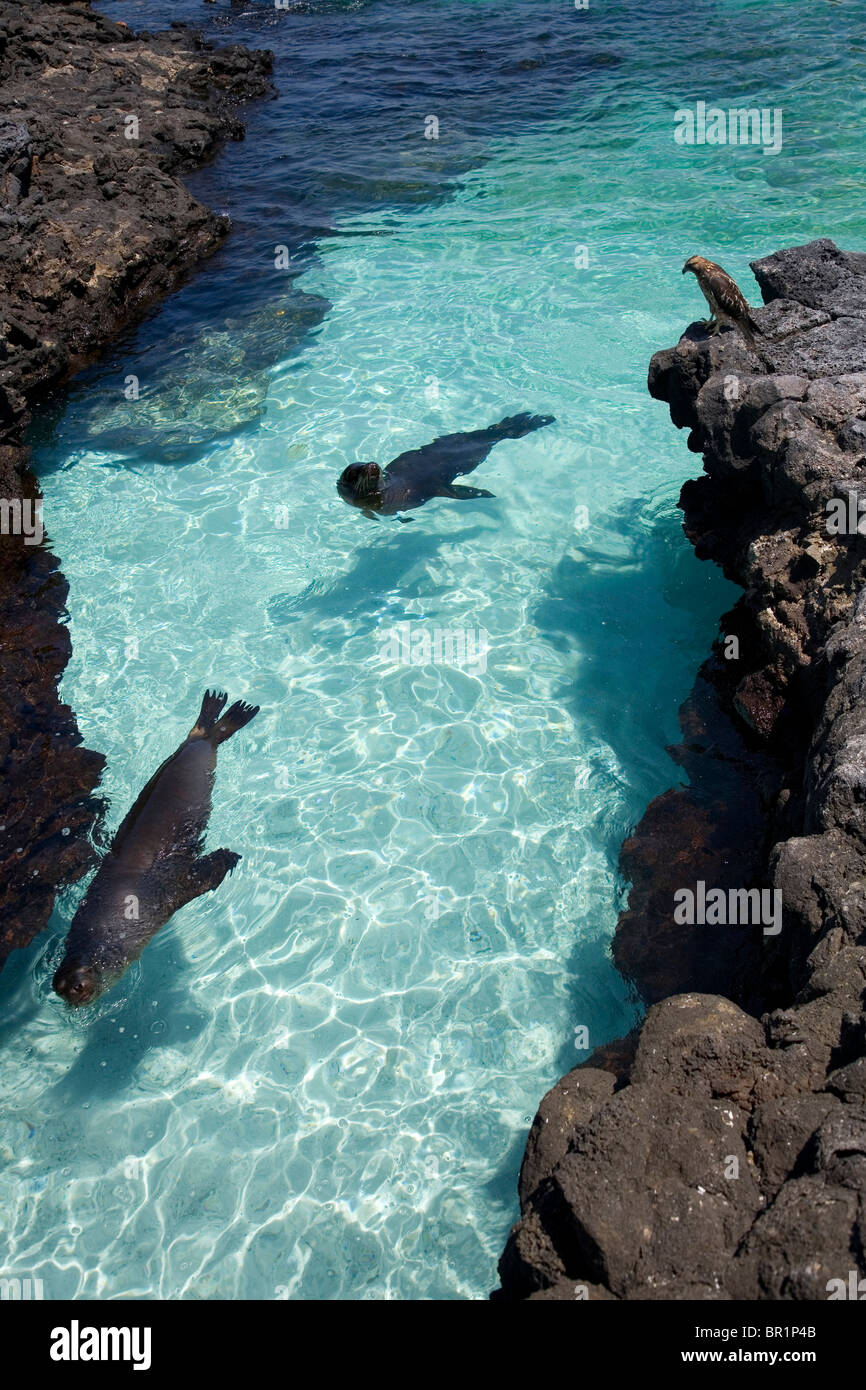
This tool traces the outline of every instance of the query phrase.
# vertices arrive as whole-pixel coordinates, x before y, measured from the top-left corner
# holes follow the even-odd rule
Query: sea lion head
[[[93,967],[64,961],[55,973],[53,980],[53,988],[71,1007],[77,1007],[91,1002],[102,991],[98,975]]]
[[[338,491],[343,499],[353,505],[368,506],[374,502],[381,490],[382,471],[376,462],[362,462],[350,465],[344,470],[337,484]]]

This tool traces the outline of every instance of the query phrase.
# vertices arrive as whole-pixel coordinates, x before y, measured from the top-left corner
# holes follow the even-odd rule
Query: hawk
[[[703,322],[716,334],[724,323],[728,323],[739,329],[749,345],[754,346],[753,334],[762,332],[752,318],[749,304],[734,281],[721,266],[700,256],[694,255],[686,261],[682,273],[693,272],[711,311],[711,318]]]

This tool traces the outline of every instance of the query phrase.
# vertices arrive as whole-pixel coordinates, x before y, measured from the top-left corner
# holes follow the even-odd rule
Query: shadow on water
[[[623,842],[654,797],[684,781],[684,773],[670,756],[669,746],[680,737],[678,712],[718,629],[718,617],[740,592],[714,568],[698,561],[683,534],[680,515],[674,504],[676,491],[666,487],[617,509],[604,524],[578,533],[551,576],[547,595],[534,616],[538,628],[559,651],[574,654],[573,678],[558,694],[572,707],[577,725],[588,729],[587,743],[612,749],[616,767],[627,770],[628,782],[617,778],[612,788],[610,766],[603,766],[605,797],[592,832],[608,863],[617,863]],[[583,986],[610,979],[609,943],[601,937],[577,941],[567,969],[577,986],[575,1025],[585,1022],[597,1005]],[[558,1061],[566,1071],[581,1060],[570,1037]],[[611,1040],[599,1035],[590,1039],[593,1048]]]
[[[314,580],[299,593],[275,595],[267,604],[268,615],[273,625],[283,627],[298,622],[315,624],[337,619],[348,620],[358,633],[375,628],[381,620],[383,606],[391,595],[397,604],[403,605],[425,594],[429,585],[425,567],[439,552],[444,544],[464,544],[482,534],[486,527],[478,526],[445,536],[399,526],[391,539],[360,549],[351,569],[333,581]],[[447,594],[437,594],[436,602],[447,604]],[[389,619],[400,616],[389,606]],[[376,523],[369,522],[371,531]]]
[[[665,748],[678,735],[677,712],[717,629],[717,617],[739,592],[712,567],[699,563],[684,537],[673,491],[666,488],[618,509],[602,523],[577,533],[555,568],[533,621],[558,652],[573,654],[573,678],[556,693],[572,709],[578,726],[588,729],[587,743],[599,742],[613,750],[618,766],[627,768],[630,781],[610,791],[610,767],[598,768],[609,793],[594,825],[594,838],[608,862],[616,863],[622,843],[650,801],[668,787],[681,783],[684,776]],[[549,1071],[549,1086],[587,1059],[593,1049],[629,1031],[643,1010],[633,988],[612,968],[609,939],[600,933],[577,937],[564,967],[571,984],[571,1022]],[[501,1207],[503,1223],[515,1219],[515,1184],[527,1138],[524,1132],[486,1186],[489,1197]],[[589,1050],[576,1048],[576,1029],[600,1017],[608,1022],[601,1029],[590,1027]],[[610,906],[618,912],[625,902],[616,901]]]
[[[117,988],[128,991],[119,1002],[105,995],[107,1013],[86,1021],[86,1041],[69,1070],[54,1086],[51,1093],[58,1102],[66,1102],[92,1098],[106,1098],[128,1089],[145,1057],[164,1048],[182,1048],[192,1043],[208,1024],[208,1016],[191,1003],[186,983],[194,969],[176,938],[172,935],[160,942],[160,949],[149,948],[131,974]],[[174,922],[169,930],[176,931],[183,924]]]
[[[547,594],[535,614],[536,626],[558,651],[574,655],[574,677],[557,692],[571,707],[578,722],[614,751],[619,766],[626,767],[638,792],[658,782],[658,792],[680,778],[665,749],[679,735],[677,712],[716,632],[718,616],[738,591],[713,568],[698,561],[685,540],[672,491],[665,490],[621,507],[602,523],[578,533],[552,573]]]
[[[165,1047],[182,1048],[192,1042],[207,1025],[208,1017],[190,1002],[187,985],[196,967],[186,956],[177,933],[183,929],[181,912],[110,992],[90,1008],[72,1013],[52,992],[50,981],[63,956],[69,919],[56,911],[48,928],[54,933],[47,946],[42,938],[27,950],[14,952],[0,978],[0,1003],[4,1020],[0,1026],[0,1051],[19,1032],[46,1010],[62,1011],[82,1045],[67,1072],[44,1092],[44,1100],[64,1103],[109,1097],[129,1088],[146,1056]]]
[[[13,951],[8,958],[0,975],[0,1052],[7,1046],[18,1032],[36,1019],[42,1007],[41,992],[36,994],[31,974],[34,968],[33,962],[39,951],[38,943],[26,949]]]

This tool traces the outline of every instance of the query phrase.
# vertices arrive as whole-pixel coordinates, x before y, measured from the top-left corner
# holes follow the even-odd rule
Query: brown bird
[[[740,331],[750,346],[754,346],[753,333],[761,333],[760,329],[751,316],[750,306],[735,282],[721,266],[700,256],[694,255],[686,261],[682,273],[693,272],[711,311],[711,318],[703,322],[716,334],[723,324],[729,323]]]

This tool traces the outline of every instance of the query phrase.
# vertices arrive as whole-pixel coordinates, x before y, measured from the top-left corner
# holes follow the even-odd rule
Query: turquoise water
[[[757,300],[747,261],[780,245],[830,233],[853,250],[866,246],[860,151],[862,54],[852,5],[707,5],[725,29],[726,57],[697,48],[690,7],[609,5],[590,18],[549,3],[443,4],[320,6],[311,18],[251,6],[219,21],[222,35],[277,47],[279,99],[250,113],[248,140],[191,182],[234,215],[238,231],[221,255],[34,425],[47,528],[69,581],[73,656],[62,684],[88,745],[105,751],[113,830],[148,775],[187,732],[208,684],[261,704],[261,715],[221,751],[208,843],[244,855],[232,879],[179,913],[117,987],[90,1010],[70,1014],[49,989],[81,887],[59,901],[49,932],[3,972],[5,1064],[0,1132],[0,1268],[43,1278],[47,1297],[484,1298],[516,1206],[516,1178],[528,1123],[545,1088],[588,1054],[574,1045],[581,1024],[592,1047],[629,1029],[636,1009],[608,954],[623,889],[615,868],[620,845],[650,799],[679,778],[664,748],[678,737],[676,712],[736,591],[695,558],[681,533],[675,498],[698,464],[644,388],[648,357],[703,311],[681,262],[695,249],[721,260]],[[472,480],[496,498],[429,504],[407,524],[368,521],[339,501],[334,481],[348,460],[391,457],[447,431],[477,428],[523,408],[557,416],[551,429],[497,446]],[[787,112],[784,151],[683,149],[672,141],[673,110],[690,100],[739,101],[744,90]],[[386,649],[390,632],[407,622],[412,633],[486,633],[486,657],[473,667],[399,664]],[[330,43],[369,65],[336,100],[333,67],[313,60]],[[199,14],[151,4],[102,7],[138,23]],[[426,42],[424,77],[395,68],[382,34],[400,55]],[[441,142],[423,141],[423,118],[439,105]],[[346,140],[346,110],[357,100],[357,144]],[[277,244],[289,246],[290,272],[273,269]],[[122,395],[130,373],[141,382],[138,402]]]

